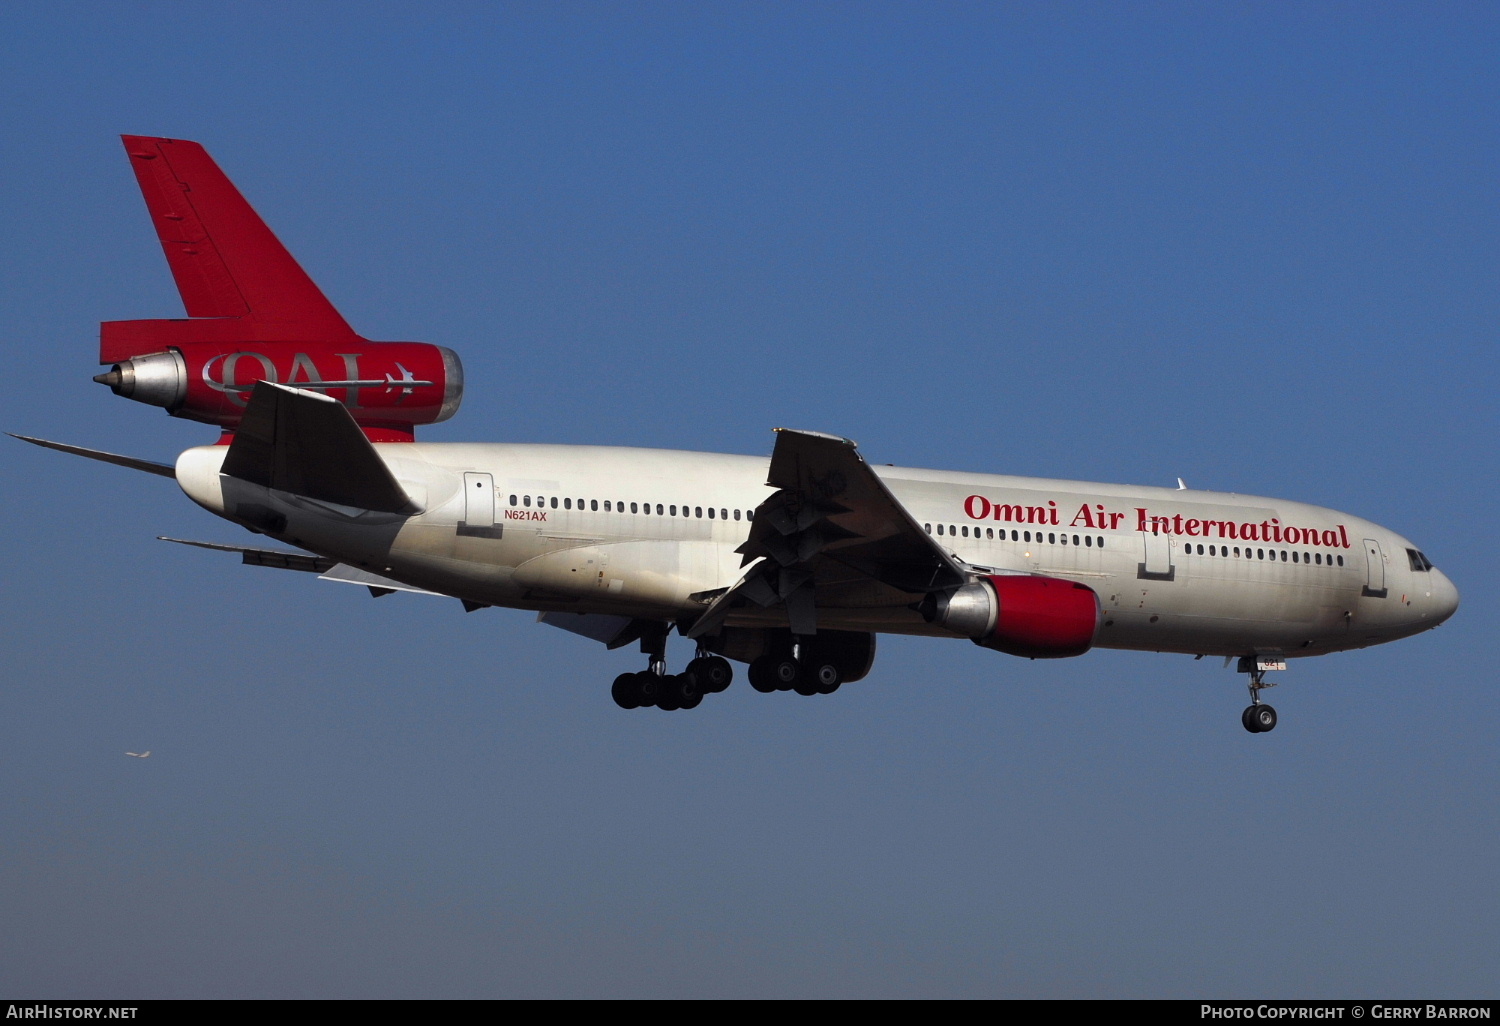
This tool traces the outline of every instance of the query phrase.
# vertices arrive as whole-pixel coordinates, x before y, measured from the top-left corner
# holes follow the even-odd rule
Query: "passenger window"
[[[737,507],[733,512],[733,517],[735,521],[741,520],[741,512]]]
[[[664,508],[662,504],[656,504],[656,515],[663,515]]]
[[[1084,536],[1084,542],[1086,547],[1093,547],[1093,536]]]
[[[715,509],[712,507],[708,507],[708,519],[715,519]]]
[[[598,511],[599,505],[598,500],[590,500],[590,511]]]
[[[753,521],[753,510],[746,510],[745,519],[748,521]]]
[[[1049,544],[1056,544],[1056,539],[1055,534],[1049,532],[1048,536],[1048,540]]]
[[[1075,534],[1072,538],[1072,542],[1076,547],[1080,542],[1080,538]]]
[[[1345,565],[1344,561],[1344,557],[1341,555],[1337,555],[1337,565],[1341,567]]]
[[[1029,543],[1031,540],[1031,532],[1027,530],[1024,534],[1024,540]]]
[[[944,525],[940,523],[937,526],[937,532],[939,536],[944,536]]]
[[[564,509],[572,509],[572,502],[571,498],[564,498]]]
[[[1284,549],[1280,553],[1280,561],[1285,562],[1287,561],[1287,553]]]
[[[720,508],[720,519],[728,519],[728,513],[726,509]]]
[[[1103,536],[1099,536],[1097,540],[1097,544],[1099,548],[1103,548],[1105,544],[1105,539]]]
[[[700,507],[695,507],[695,514],[697,518],[703,518],[703,509]]]
[[[517,505],[518,496],[512,493],[509,497],[509,505],[513,507]]]
[[[924,529],[930,536],[933,532],[931,524],[924,524]]]
[[[994,532],[993,528],[986,528],[986,535],[987,539],[993,540],[994,536]]]
[[[558,500],[555,496],[550,499],[550,507],[553,509],[557,509],[559,505]]]
[[[523,498],[524,505],[527,507],[531,507],[531,496],[526,494]]]
[[[635,513],[638,511],[638,504],[633,501],[630,505],[630,512]]]

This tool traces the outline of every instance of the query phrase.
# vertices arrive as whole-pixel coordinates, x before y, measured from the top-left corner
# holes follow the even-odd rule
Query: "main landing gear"
[[[843,672],[835,662],[817,657],[817,652],[805,651],[799,644],[797,654],[762,655],[750,664],[748,674],[751,685],[759,692],[794,691],[803,696],[826,695],[834,693],[843,681]]]
[[[705,654],[701,650],[681,674],[667,674],[664,656],[654,652],[647,670],[637,673],[625,673],[618,676],[612,685],[611,694],[616,704],[625,709],[653,707],[667,711],[696,708],[706,694],[723,692],[733,680],[733,671],[729,662],[722,657]]]
[[[1285,663],[1279,660],[1271,660],[1254,657],[1244,657],[1239,660],[1239,671],[1250,675],[1249,687],[1252,704],[1242,712],[1242,723],[1245,729],[1252,733],[1270,732],[1277,725],[1277,714],[1274,708],[1260,700],[1260,691],[1276,685],[1264,679],[1267,671],[1273,669],[1285,670]]]

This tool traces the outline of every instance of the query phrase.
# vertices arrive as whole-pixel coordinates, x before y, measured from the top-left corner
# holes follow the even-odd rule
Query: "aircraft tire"
[[[1255,706],[1251,705],[1246,707],[1242,713],[1242,724],[1247,731],[1253,733],[1259,732],[1253,723],[1251,718],[1252,714],[1255,710]]]
[[[656,703],[657,708],[667,711],[675,711],[682,708],[682,696],[676,684],[676,679],[672,676],[665,676],[661,678],[662,683],[660,693]]]
[[[641,704],[641,696],[635,680],[635,674],[629,673],[622,673],[614,680],[611,690],[611,697],[620,708],[628,710],[638,708]]]
[[[640,697],[640,706],[656,706],[663,692],[660,677],[648,671],[633,674],[637,693]]]
[[[775,689],[781,691],[793,690],[801,677],[801,668],[796,659],[788,656],[774,659],[771,668],[772,677],[775,683]]]
[[[837,691],[842,681],[842,675],[838,666],[831,663],[819,663],[809,668],[812,680],[816,693],[826,695]]]
[[[733,681],[734,671],[728,660],[718,656],[712,656],[704,660],[705,666],[705,673],[700,676],[700,684],[705,693],[720,693],[727,689]]]
[[[748,678],[753,688],[759,693],[770,693],[777,690],[777,683],[773,673],[773,664],[775,660],[769,656],[761,656],[751,663],[748,672]]]
[[[1273,707],[1263,703],[1253,707],[1254,711],[1251,716],[1251,721],[1255,728],[1255,732],[1269,732],[1274,729],[1277,723],[1277,714]]]

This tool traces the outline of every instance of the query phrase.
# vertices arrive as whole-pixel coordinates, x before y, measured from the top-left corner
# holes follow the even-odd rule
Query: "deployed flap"
[[[912,518],[848,439],[820,433],[778,429],[767,483],[778,490],[756,509],[748,539],[738,550],[750,568],[735,586],[713,601],[688,632],[690,638],[712,633],[734,607],[750,602],[762,607],[784,604],[790,628],[796,634],[815,634],[817,607],[900,603],[903,598],[965,583],[969,576]]]
[[[404,514],[420,512],[380,458],[343,404],[325,395],[258,380],[221,470],[225,475],[314,500],[367,510]]]
[[[121,455],[55,442],[33,437],[8,433],[13,437],[43,447],[170,478],[175,478],[175,470],[173,466]]]
[[[183,140],[125,135],[121,136],[189,317],[240,317],[262,322],[298,322],[312,338],[356,338],[355,333],[199,143]]]

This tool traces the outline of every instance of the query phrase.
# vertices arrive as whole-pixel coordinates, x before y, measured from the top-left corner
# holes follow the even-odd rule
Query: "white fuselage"
[[[1226,656],[1268,651],[1307,656],[1381,643],[1432,628],[1455,611],[1457,590],[1439,570],[1426,569],[1412,542],[1367,520],[1303,503],[1234,494],[875,466],[888,488],[939,545],[979,573],[1036,573],[1086,584],[1099,595],[1103,614],[1097,646]],[[268,508],[286,519],[276,536],[312,552],[396,581],[476,603],[553,612],[607,613],[672,621],[702,611],[705,594],[733,586],[744,570],[737,548],[748,538],[751,512],[770,495],[767,457],[591,446],[409,443],[376,445],[378,453],[423,512],[412,517],[344,509],[221,477],[225,446],[191,448],[178,459],[177,477],[186,494],[214,513],[245,523],[244,504]],[[954,636],[872,589],[870,603],[818,610],[818,624],[832,629]],[[785,612],[774,608],[732,615],[731,626],[786,626]]]

